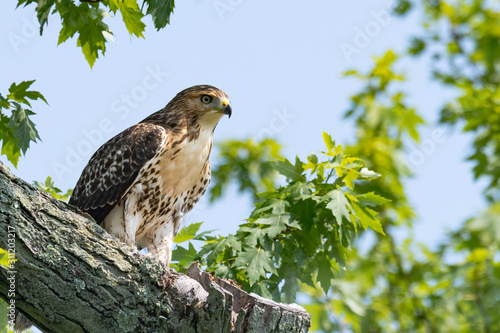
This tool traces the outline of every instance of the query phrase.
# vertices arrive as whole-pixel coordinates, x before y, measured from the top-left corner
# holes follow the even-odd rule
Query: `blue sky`
[[[37,115],[34,119],[43,142],[32,146],[20,162],[15,174],[28,181],[43,180],[50,174],[62,190],[73,187],[91,154],[108,139],[163,107],[180,90],[196,84],[212,84],[224,90],[231,99],[234,117],[222,119],[214,135],[215,142],[230,138],[260,137],[267,132],[284,144],[286,155],[291,158],[323,149],[321,131],[329,132],[338,143],[345,144],[354,141],[353,125],[341,117],[349,105],[349,98],[360,86],[355,80],[342,78],[341,73],[350,68],[367,69],[371,64],[372,56],[382,54],[389,48],[402,52],[408,44],[409,37],[421,30],[418,11],[402,20],[386,15],[391,1],[291,1],[282,2],[231,0],[199,1],[187,0],[178,2],[169,27],[157,32],[148,18],[144,21],[148,26],[144,39],[130,38],[119,17],[108,20],[116,42],[109,43],[107,53],[90,69],[74,39],[56,47],[60,25],[58,17],[51,17],[43,36],[39,36],[33,6],[15,9],[15,1],[1,1],[0,39],[1,59],[0,92],[5,93],[12,82],[35,79],[34,89],[43,93],[50,104],[34,103],[33,108]],[[445,232],[458,226],[463,220],[478,213],[485,205],[481,197],[481,184],[473,182],[470,164],[463,162],[470,151],[470,138],[447,128],[440,129],[434,125],[440,106],[454,94],[430,80],[427,59],[404,63],[400,66],[410,79],[404,86],[411,102],[430,123],[421,135],[426,147],[412,147],[407,157],[413,164],[416,177],[406,183],[408,194],[419,215],[415,228],[415,237],[429,245],[435,245],[445,237]],[[250,200],[232,189],[225,199],[211,206],[202,200],[184,222],[205,221],[204,229],[218,229],[221,234],[233,233],[251,210]],[[346,44],[357,48],[356,52],[346,56]],[[213,152],[210,163],[217,164],[217,153]],[[370,32],[363,40],[359,31]]]

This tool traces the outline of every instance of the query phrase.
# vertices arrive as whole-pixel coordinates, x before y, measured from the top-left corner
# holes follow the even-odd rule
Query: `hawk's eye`
[[[211,103],[210,102],[214,99],[211,96],[207,95],[202,95],[201,98],[201,102],[205,104]]]

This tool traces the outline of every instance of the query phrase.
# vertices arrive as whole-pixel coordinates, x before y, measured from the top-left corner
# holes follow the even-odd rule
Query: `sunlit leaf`
[[[197,222],[199,223],[194,223],[184,227],[178,232],[174,239],[174,242],[179,243],[181,243],[185,241],[193,239],[197,233],[203,223],[204,222]]]

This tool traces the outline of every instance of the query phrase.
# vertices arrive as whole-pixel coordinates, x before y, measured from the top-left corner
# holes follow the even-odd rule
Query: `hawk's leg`
[[[174,218],[163,217],[155,223],[160,226],[147,232],[146,239],[146,246],[150,254],[165,263],[168,268],[171,261],[174,239],[179,227],[182,215],[180,214],[173,217]]]
[[[145,223],[143,213],[139,208],[139,202],[144,195],[143,186],[139,183],[132,187],[131,192],[127,197],[125,201],[124,210],[124,215],[123,224],[125,233],[123,241],[129,245],[129,246],[134,247],[136,242],[136,233],[141,226]]]

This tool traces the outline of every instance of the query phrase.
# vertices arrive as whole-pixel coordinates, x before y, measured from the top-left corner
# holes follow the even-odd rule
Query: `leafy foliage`
[[[178,270],[182,270],[187,268],[194,262],[197,260],[193,259],[197,256],[198,252],[190,241],[188,244],[188,248],[187,249],[178,244],[183,243],[192,240],[203,241],[207,241],[208,238],[213,238],[208,236],[215,230],[206,231],[199,233],[198,232],[203,222],[199,222],[188,225],[184,227],[179,231],[175,237],[174,241],[177,245],[172,254],[172,259],[175,263],[171,265]]]
[[[83,1],[78,4],[71,0],[18,0],[17,6],[26,6],[35,3],[38,20],[40,24],[40,31],[42,35],[44,26],[48,23],[49,15],[57,13],[61,16],[62,27],[59,36],[58,45],[77,35],[77,46],[81,48],[87,62],[92,68],[100,53],[104,56],[106,49],[106,37],[112,40],[112,32],[105,22],[106,18],[119,12],[129,33],[137,37],[142,37],[146,26],[142,20],[145,15],[151,15],[155,27],[159,30],[168,24],[174,8],[174,1],[145,0],[145,14],[136,0],[119,0]]]
[[[278,172],[287,178],[287,184],[279,188],[258,194],[256,206],[247,222],[241,225],[235,235],[213,237],[206,235],[201,239],[206,242],[198,254],[190,242],[188,249],[177,247],[172,258],[180,262],[175,266],[179,270],[184,270],[193,261],[198,260],[218,276],[234,279],[246,289],[277,300],[283,299],[289,302],[293,302],[302,282],[315,287],[318,283],[326,294],[330,288],[332,281],[341,268],[345,270],[347,254],[353,238],[357,235],[358,231],[370,228],[383,234],[383,230],[376,216],[378,207],[389,201],[371,192],[361,193],[353,191],[358,183],[368,182],[378,176],[375,172],[367,172],[363,160],[342,154],[342,146],[336,146],[329,135],[324,132],[324,140],[328,151],[318,154],[311,154],[305,162],[296,157],[294,164],[285,159],[271,164]],[[190,227],[194,234],[199,226]],[[325,160],[321,161],[319,156],[325,156]]]
[[[307,265],[307,260],[301,251],[286,251],[281,246],[269,249],[261,244],[261,239],[267,240],[290,221],[286,215],[274,216],[273,224],[267,224],[267,216],[248,220],[254,223],[259,222],[260,228],[243,225],[235,236],[222,237],[206,240],[215,243],[206,257],[208,265],[219,262],[224,266],[212,267],[216,274],[236,278],[243,287],[265,295],[292,301],[298,293],[306,293],[309,299],[305,306],[312,315],[313,324],[312,331],[335,332],[440,332],[444,331],[463,332],[477,331],[488,332],[498,331],[499,315],[495,308],[500,298],[499,280],[500,264],[498,260],[500,253],[498,224],[500,211],[497,202],[478,217],[469,220],[449,236],[448,240],[438,250],[432,250],[407,238],[396,242],[396,235],[406,229],[410,236],[415,214],[404,192],[404,180],[412,175],[403,158],[410,142],[418,142],[420,127],[425,123],[414,108],[407,106],[404,92],[394,88],[406,78],[395,70],[398,57],[391,51],[376,59],[374,68],[366,73],[350,70],[345,74],[361,79],[364,85],[360,92],[352,97],[352,106],[345,115],[353,120],[357,128],[356,143],[342,149],[345,153],[362,159],[368,168],[376,170],[384,176],[366,182],[353,181],[358,200],[362,197],[366,207],[378,198],[372,192],[392,200],[377,208],[377,218],[384,227],[386,237],[378,237],[368,249],[359,250],[357,238],[351,239],[349,246],[349,270],[335,269],[335,263],[341,268],[341,262],[336,257],[331,265],[321,251],[316,253],[317,266],[312,266],[312,283],[300,275],[300,267]],[[348,193],[337,192],[330,200],[327,207],[336,221],[346,222],[352,211],[347,206]],[[293,182],[301,177],[300,163],[277,162],[275,168]],[[316,235],[303,228],[292,236],[300,241],[294,245],[300,249],[305,238],[309,241]],[[325,142],[330,153],[336,147],[326,135]],[[341,172],[345,189],[349,189],[349,176]],[[252,249],[237,262],[232,260],[247,248]],[[302,163],[302,168],[310,162],[312,171],[317,161],[311,154],[310,161]],[[362,229],[358,227],[359,243],[364,240]],[[244,270],[251,265],[253,273],[250,278]],[[329,282],[328,293],[316,287],[325,285]],[[476,100],[478,107],[491,104]],[[266,203],[258,199],[257,209]],[[262,261],[258,266],[252,261],[256,258]],[[321,218],[321,210],[317,210],[316,218]],[[290,256],[286,261],[282,253]],[[272,262],[279,263],[274,268]]]
[[[414,108],[405,105],[405,93],[394,88],[397,83],[402,81],[406,78],[395,70],[397,55],[389,50],[384,56],[375,59],[374,67],[365,74],[354,70],[346,71],[345,76],[355,77],[363,82],[362,90],[351,98],[352,106],[346,113],[346,118],[353,119],[357,129],[356,143],[345,148],[346,153],[357,156],[365,161],[368,167],[381,173],[383,177],[375,179],[371,182],[359,184],[356,190],[368,193],[374,191],[391,200],[379,209],[379,218],[386,232],[386,237],[377,238],[365,255],[360,255],[355,242],[350,260],[350,269],[333,282],[331,294],[324,298],[309,287],[303,285],[303,291],[313,296],[306,306],[307,310],[311,312],[313,320],[313,329],[321,329],[326,332],[345,331],[349,328],[356,332],[372,332],[412,331],[406,324],[416,322],[410,313],[416,309],[407,304],[415,300],[406,291],[411,279],[405,269],[407,261],[406,252],[396,246],[392,235],[398,226],[410,226],[415,214],[406,197],[403,182],[403,178],[411,176],[410,170],[402,158],[410,141],[419,142],[419,127],[425,123]],[[368,203],[378,199],[368,196],[363,199]],[[400,310],[409,316],[404,319],[397,315]]]
[[[410,168],[405,164],[403,157],[408,146],[409,142],[419,142],[419,127],[424,124],[424,120],[417,114],[415,109],[406,105],[404,92],[392,89],[394,85],[399,82],[405,80],[404,76],[396,72],[394,68],[397,57],[394,52],[388,51],[382,58],[375,58],[375,67],[366,74],[361,74],[353,70],[346,72],[345,76],[355,76],[363,82],[364,86],[359,93],[351,97],[352,106],[346,113],[346,118],[353,119],[357,129],[356,144],[346,147],[346,151],[365,160],[369,168],[375,169],[385,176],[367,185],[366,191],[377,190],[383,196],[391,200],[392,204],[387,206],[388,211],[384,213],[384,222],[393,225],[398,225],[404,222],[408,223],[414,218],[415,214],[408,202],[404,191],[403,178],[411,176]]]
[[[303,289],[313,296],[313,301],[305,307],[311,314],[317,329],[321,328],[324,332],[335,332],[342,327],[358,332],[372,331],[378,332],[496,332],[500,329],[496,305],[499,299],[500,263],[493,257],[499,253],[498,222],[500,217],[498,206],[478,217],[467,221],[463,227],[451,234],[448,242],[435,251],[408,239],[398,246],[390,237],[380,239],[367,253],[362,254],[358,251],[354,250],[350,259],[351,268],[340,278],[334,281],[333,292],[329,298],[322,297],[310,288]],[[492,238],[490,231],[497,231]],[[450,257],[455,261],[450,264]]]
[[[209,192],[210,201],[212,202],[221,197],[221,194],[229,185],[233,179],[238,179],[239,192],[248,192],[252,194],[254,201],[258,199],[257,193],[271,190],[276,187],[276,179],[277,173],[272,163],[280,158],[281,147],[274,139],[264,139],[257,143],[251,139],[246,140],[228,140],[221,143],[219,149],[220,153],[217,159],[219,163],[212,171],[212,185]]]
[[[495,103],[499,77],[493,68],[498,68],[498,7],[495,11],[489,2],[476,0],[452,2],[423,0],[426,16],[423,35],[412,38],[408,52],[412,56],[432,53],[434,77],[441,83],[455,88],[461,94],[443,109],[441,118],[442,124],[462,124],[465,131],[475,133],[474,152],[469,159],[476,162],[474,170],[475,178],[484,177],[490,180],[486,194],[492,205],[479,216],[468,220],[456,229],[437,250],[432,250],[411,240],[412,221],[415,215],[404,193],[404,178],[412,175],[399,157],[403,154],[408,140],[418,140],[418,125],[422,122],[404,106],[403,93],[391,91],[391,84],[404,78],[391,73],[396,60],[391,51],[377,61],[374,69],[364,76],[352,70],[348,73],[364,80],[366,85],[362,92],[352,97],[353,107],[347,114],[347,118],[354,118],[358,132],[356,143],[345,150],[367,161],[367,165],[385,176],[372,182],[366,190],[377,190],[385,197],[392,199],[379,214],[387,236],[376,240],[368,250],[360,251],[354,246],[350,260],[351,269],[334,281],[330,297],[324,297],[311,287],[302,287],[312,298],[306,307],[313,317],[313,330],[328,332],[498,332],[500,317],[495,307],[499,300],[500,252],[498,223],[500,219],[498,169],[498,111]],[[399,1],[397,13],[406,14],[415,7],[414,1]],[[401,229],[406,230],[411,237],[397,242],[393,239]],[[401,121],[400,110],[410,121]]]
[[[50,176],[49,175],[44,183],[43,183],[36,181],[35,180],[34,185],[45,192],[49,193],[51,196],[58,200],[59,200],[67,202],[69,199],[73,191],[72,189],[67,190],[66,193],[65,193],[54,185],[54,182]]]
[[[498,22],[500,21],[500,12],[495,2],[479,0],[457,1],[440,1],[424,0],[423,5],[426,13],[423,32],[418,36],[412,38],[408,53],[416,55],[430,54],[433,60],[431,70],[435,78],[443,84],[456,89],[459,97],[449,102],[441,111],[441,122],[450,125],[463,125],[463,131],[474,133],[476,138],[473,145],[474,151],[468,158],[475,163],[474,172],[475,179],[481,177],[489,180],[488,197],[492,202],[500,198],[498,190],[500,179],[500,139],[498,135],[500,121],[498,101],[500,80],[498,69],[500,65],[500,51]]]
[[[29,147],[31,142],[35,142],[40,139],[34,123],[29,117],[36,114],[25,107],[31,107],[29,100],[36,100],[40,99],[47,103],[46,99],[37,91],[31,91],[27,90],[33,84],[34,80],[30,81],[24,81],[19,84],[14,83],[9,87],[9,92],[5,97],[0,94],[0,139],[2,142],[1,154],[6,156],[9,161],[16,167],[22,152],[23,156]]]

